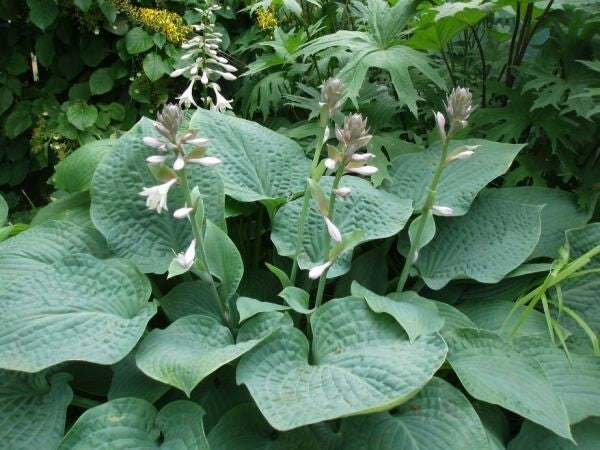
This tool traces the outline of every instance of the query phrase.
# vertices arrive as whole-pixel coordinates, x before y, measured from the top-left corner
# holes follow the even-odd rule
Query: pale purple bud
[[[323,217],[326,224],[328,231],[329,234],[332,239],[337,242],[341,242],[342,238],[341,234],[339,230],[335,224],[327,217]]]
[[[317,266],[316,266],[310,269],[309,274],[309,278],[312,279],[316,279],[320,278],[325,271],[332,265],[332,261],[329,261],[321,265]]]
[[[352,192],[351,188],[345,187],[342,187],[335,189],[334,192],[338,197],[345,198]]]
[[[356,167],[349,167],[346,169],[349,173],[350,172],[365,176],[370,176],[377,172],[378,168],[374,166],[364,165],[366,166]]]
[[[433,204],[432,209],[439,214],[445,216],[451,216],[454,214],[454,210],[450,207],[444,206],[434,205]]]
[[[215,166],[222,163],[222,162],[219,158],[207,156],[205,157],[194,159],[190,159],[187,161],[188,163],[199,164],[205,166]]]

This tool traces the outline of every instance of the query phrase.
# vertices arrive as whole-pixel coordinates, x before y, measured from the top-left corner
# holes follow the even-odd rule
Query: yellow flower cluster
[[[169,41],[180,44],[186,41],[187,37],[193,30],[191,26],[184,23],[183,19],[179,14],[163,9],[143,8],[132,5],[129,0],[110,0],[118,10],[126,15],[132,20],[147,28],[158,32],[164,35]]]
[[[264,30],[273,29],[277,26],[278,22],[273,8],[272,6],[266,9],[258,9],[256,14],[257,16],[257,21],[260,28]]]

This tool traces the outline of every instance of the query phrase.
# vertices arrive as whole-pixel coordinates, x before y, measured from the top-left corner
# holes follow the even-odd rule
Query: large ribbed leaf
[[[79,360],[102,364],[113,364],[127,355],[141,336],[149,319],[156,313],[156,305],[147,301],[152,290],[147,279],[131,262],[115,259],[101,260],[89,255],[73,255],[21,277],[0,291],[0,367],[11,370],[34,372],[68,360]]]
[[[237,381],[246,385],[262,413],[272,426],[280,430],[287,430],[304,425],[345,416],[386,410],[405,402],[427,383],[445,359],[446,345],[438,333],[419,337],[411,344],[403,330],[394,319],[386,314],[377,314],[370,310],[363,299],[354,296],[330,301],[313,313],[311,323],[313,339],[311,359],[309,364],[309,344],[303,333],[293,327],[283,327],[273,333],[261,344],[245,355],[238,364]]]
[[[176,286],[160,299],[161,308],[165,313],[170,321],[173,322],[183,317],[191,315],[206,315],[214,318],[221,323],[223,320],[219,305],[220,300],[216,296],[213,289],[208,282],[198,280],[196,281],[185,282]]]
[[[106,403],[88,410],[81,416],[65,436],[57,450],[82,449],[97,449],[101,450],[124,449],[145,449],[158,448],[188,450],[208,450],[208,443],[205,436],[202,423],[203,409],[193,402],[182,400],[169,403],[158,412],[153,405],[144,400],[135,398],[121,398]]]
[[[596,272],[575,277],[562,282],[560,286],[562,291],[564,304],[583,318],[596,334],[600,334],[600,273]],[[593,223],[581,228],[566,232],[567,240],[567,246],[571,260],[576,259],[600,244],[600,223]],[[581,328],[565,314],[562,314],[560,320],[575,334],[585,336]],[[600,267],[600,255],[596,255],[582,270],[588,270]],[[558,296],[552,295],[555,300]]]
[[[521,353],[527,357],[537,361],[543,369],[555,391],[564,402],[567,408],[567,412],[571,423],[577,423],[591,416],[600,416],[600,358],[593,354],[591,350],[587,353],[571,347],[569,351],[569,359],[562,348],[556,347],[548,339],[527,337],[520,337],[515,344]]]
[[[37,271],[68,255],[78,253],[89,253],[99,257],[106,257],[108,252],[105,240],[97,230],[90,228],[86,228],[67,222],[50,222],[29,229],[14,237],[0,243],[0,289],[12,281],[24,275]]]
[[[463,141],[451,141],[449,152],[463,145],[479,145],[473,156],[465,160],[456,161],[445,167],[436,190],[436,204],[453,208],[455,215],[465,215],[478,192],[490,182],[507,171],[517,154],[525,146],[521,144],[507,144],[477,139],[472,139]],[[413,199],[415,210],[422,207],[427,194],[426,190],[432,181],[440,157],[441,149],[440,144],[436,143],[425,151],[417,153],[410,153],[399,156],[393,160],[389,172],[391,179],[384,182],[383,189],[396,195],[401,198]]]
[[[600,441],[600,417],[593,417],[572,427],[573,438],[576,443],[560,437],[544,428],[529,421],[524,422],[519,433],[509,444],[508,450],[596,450]]]
[[[45,373],[29,374],[0,370],[0,440],[3,448],[14,450],[21,449],[25,450],[34,449],[55,449],[64,433],[66,412],[72,397],[72,392],[67,382],[70,377],[64,373],[55,375],[48,381]]]
[[[208,439],[211,450],[281,450],[285,449],[294,450],[314,450],[320,448],[320,444],[308,427],[303,427],[283,433],[276,432],[265,420],[255,406],[251,404],[242,404],[232,409],[226,413],[208,435]]]
[[[399,232],[404,226],[412,212],[410,200],[400,199],[379,189],[375,189],[368,181],[357,177],[346,176],[341,179],[340,186],[352,188],[352,193],[345,199],[337,199],[335,206],[334,222],[343,234],[359,230],[364,230],[361,242],[389,237]],[[295,244],[303,199],[299,198],[283,206],[275,216],[271,237],[280,255],[293,256],[295,252]],[[311,201],[304,232],[302,249],[298,259],[300,268],[307,269],[323,262],[324,237],[325,223],[314,202]],[[353,251],[347,251],[340,256],[328,273],[329,277],[340,276],[349,270]],[[323,177],[321,183],[327,192],[331,191],[332,177]]]
[[[415,397],[392,413],[385,412],[350,418],[342,421],[342,433],[345,450],[378,450],[391,449],[414,450],[455,450],[472,449],[483,450],[488,449],[488,442],[485,430],[477,414],[465,396],[450,384],[438,378],[433,378]]]
[[[201,109],[197,109],[191,120],[190,127],[199,130],[199,135],[210,139],[210,153],[223,161],[219,168],[224,180],[226,194],[240,201],[249,202],[268,199],[285,198],[304,189],[306,179],[309,175],[310,162],[305,156],[300,146],[290,139],[250,121]]]
[[[215,319],[208,316],[192,315],[181,318],[163,330],[155,329],[140,344],[136,357],[137,366],[147,375],[159,381],[176,387],[182,390],[189,396],[191,392],[201,381],[220,367],[236,359],[259,343],[264,336],[236,343],[229,329],[221,324]],[[266,316],[256,316],[253,321],[260,322]],[[246,326],[252,326],[251,320]]]
[[[110,400],[127,397],[134,397],[143,399],[153,403],[165,394],[171,387],[147,376],[137,367],[135,359],[136,348],[128,355],[116,364],[112,366],[113,375],[107,397]]]
[[[354,281],[351,287],[352,295],[362,297],[364,297],[368,305],[374,312],[381,313],[387,313],[396,319],[406,332],[411,342],[419,336],[440,331],[444,324],[444,319],[440,316],[435,302],[420,296],[412,291],[407,291],[399,293],[393,293],[383,296],[370,291]]]
[[[565,405],[552,386],[543,368],[534,360],[518,352],[517,348],[509,344],[497,335],[487,331],[468,329],[459,329],[444,336],[449,347],[448,360],[468,393],[477,399],[499,405],[520,415],[542,425],[561,436],[571,438],[567,413]]]
[[[91,188],[91,214],[94,224],[106,238],[110,247],[117,255],[131,259],[137,263],[143,272],[165,273],[173,257],[173,251],[179,252],[187,248],[192,238],[191,229],[187,221],[174,219],[169,212],[156,213],[145,206],[145,198],[139,195],[143,188],[159,184],[148,168],[145,159],[159,151],[145,145],[141,139],[146,136],[157,136],[149,119],[143,119],[127,133],[120,138],[114,146],[113,151],[102,160],[93,177]],[[203,195],[206,214],[207,218],[220,226],[224,222],[224,194],[222,181],[215,169],[196,165],[191,165],[187,168],[191,187],[197,186]],[[173,186],[169,192],[168,205],[171,211],[184,205],[179,186]]]
[[[557,189],[553,189],[542,187],[529,186],[523,187],[496,189],[486,189],[481,194],[485,196],[490,196],[490,201],[503,200],[513,201],[518,203],[534,205],[543,205],[541,216],[541,234],[538,244],[529,258],[546,257],[554,258],[558,257],[558,250],[564,243],[566,230],[583,226],[589,219],[592,211],[579,208],[577,204],[577,198],[575,194]]]
[[[416,264],[423,279],[430,288],[439,289],[455,278],[471,278],[484,283],[494,283],[499,281],[507,274],[522,264],[536,247],[541,231],[540,218],[541,206],[532,206],[506,201],[488,201],[484,198],[475,201],[467,215],[453,218],[447,218],[439,221],[435,238],[421,250]]]

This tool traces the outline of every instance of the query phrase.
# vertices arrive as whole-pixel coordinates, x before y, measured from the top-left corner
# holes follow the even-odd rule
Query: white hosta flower
[[[175,71],[171,72],[170,76],[175,78],[176,77],[181,76],[185,71],[189,70],[190,67],[188,66],[186,67],[174,70]],[[183,59],[185,59],[189,58],[189,53],[188,55],[183,55],[185,56],[181,58]]]
[[[450,207],[444,206],[434,205],[433,204],[432,209],[439,214],[445,216],[450,216],[454,214],[454,210]]]
[[[211,105],[211,110],[217,111],[221,113],[222,113],[227,109],[232,109],[232,108],[231,104],[232,100],[228,100],[223,96],[220,94],[219,89],[217,89],[214,84],[213,86],[216,99],[216,103],[213,105]]]
[[[192,139],[186,140],[185,143],[192,145],[198,146],[199,147],[203,147],[209,144],[209,140],[205,138],[194,138]]]
[[[165,150],[167,145],[163,142],[153,137],[144,137],[142,140],[144,144],[150,147],[156,148],[161,150]]]
[[[190,244],[188,248],[183,252],[176,255],[175,259],[184,269],[189,270],[195,262],[196,246],[196,241],[197,240],[193,239]]]
[[[337,197],[346,198],[352,192],[351,188],[345,187],[341,187],[334,190],[335,195],[339,196]]]
[[[326,224],[328,231],[329,234],[332,239],[337,242],[341,242],[342,238],[342,237],[341,233],[337,227],[328,217],[324,217],[324,220]]]
[[[321,265],[317,266],[316,266],[310,269],[309,274],[309,278],[312,279],[316,279],[320,278],[325,271],[332,265],[332,261],[329,261]]]
[[[179,100],[179,104],[188,108],[193,104],[195,107],[199,107],[198,106],[195,101],[193,95],[193,89],[195,81],[195,79],[192,79],[190,83],[184,92],[178,97],[175,97]]]
[[[146,157],[146,161],[150,164],[157,165],[164,164],[164,163],[168,158],[168,156],[164,155],[154,155],[147,158]]]
[[[146,202],[146,206],[150,209],[155,209],[159,214],[163,209],[168,211],[167,202],[167,198],[169,190],[174,183],[175,185],[176,179],[171,179],[166,183],[148,188],[144,187],[140,195],[147,197]]]
[[[199,164],[205,166],[214,166],[222,163],[222,162],[219,158],[208,156],[204,157],[195,159],[188,159],[187,163]]]
[[[376,156],[375,155],[371,153],[356,153],[352,154],[351,159],[355,161],[367,162],[367,161],[372,158]]]
[[[441,112],[437,111],[439,112],[434,113],[435,120],[439,135],[442,142],[446,142],[447,137],[446,134],[445,127],[446,121],[444,116]]]
[[[180,208],[175,211],[174,210],[173,216],[177,219],[183,219],[189,216],[189,215],[193,210],[193,208],[183,207],[184,208]]]
[[[185,161],[184,156],[182,153],[179,153],[173,165],[173,169],[177,171],[181,170],[183,169],[185,165]]]
[[[370,176],[377,172],[378,168],[374,166],[364,165],[365,166],[357,167],[349,167],[346,169],[349,173],[350,172],[365,176]]]
[[[480,145],[472,145],[474,146],[467,145],[463,145],[453,151],[448,157],[446,161],[446,164],[456,161],[461,160],[465,160],[469,158],[475,154],[474,150],[480,147]]]

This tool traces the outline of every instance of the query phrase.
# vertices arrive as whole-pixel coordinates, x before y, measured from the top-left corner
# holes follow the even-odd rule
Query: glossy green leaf
[[[448,218],[439,221],[436,235],[430,244],[423,248],[416,263],[420,273],[427,285],[433,289],[439,289],[455,278],[471,278],[484,283],[494,283],[500,281],[507,274],[522,264],[536,247],[541,232],[540,217],[541,207],[525,205],[506,201],[488,201],[484,197],[474,202],[468,214],[462,217]]]
[[[93,227],[90,215],[90,193],[85,191],[72,194],[63,195],[43,207],[38,209],[30,224],[31,227],[36,227],[42,224],[55,221],[68,222],[72,224],[79,225],[80,227],[92,230],[97,234],[99,234]]]
[[[131,55],[142,53],[149,49],[154,45],[153,41],[151,37],[144,29],[139,27],[136,27],[129,30],[125,36],[125,45],[127,50]]]
[[[155,82],[168,72],[169,70],[168,64],[164,62],[160,55],[154,53],[150,53],[145,56],[143,62],[143,66],[144,72],[150,81]]]
[[[170,321],[173,322],[183,317],[191,315],[205,315],[213,318],[220,322],[223,320],[219,305],[220,300],[215,297],[214,291],[209,283],[197,280],[192,282],[185,282],[176,286],[160,299],[160,305]]]
[[[90,76],[89,81],[89,85],[90,91],[92,95],[99,95],[104,94],[112,90],[114,85],[114,81],[111,69],[109,68],[99,68],[94,71]]]
[[[82,131],[94,125],[98,116],[98,111],[95,106],[86,104],[85,102],[79,101],[71,104],[66,111],[68,121],[78,129]]]
[[[222,173],[227,195],[244,202],[270,199],[287,198],[293,194],[304,190],[310,164],[299,145],[290,139],[257,124],[243,119],[201,109],[197,109],[191,120],[190,127],[199,130],[199,135],[210,139],[209,150],[211,155],[218,157],[224,162],[217,168]]]
[[[64,433],[67,408],[72,398],[72,391],[68,384],[70,377],[65,373],[60,373],[52,376],[48,382],[46,373],[27,374],[18,372],[0,370],[0,437],[4,449],[33,449],[56,448]]]
[[[529,421],[524,422],[518,435],[509,443],[508,450],[593,450],[597,448],[600,441],[600,417],[591,418],[572,427],[573,438],[576,444],[571,441],[561,437],[536,424]]]
[[[559,435],[571,439],[569,421],[565,405],[551,384],[543,368],[534,360],[518,352],[518,349],[505,341],[497,335],[484,330],[458,329],[444,337],[449,347],[448,360],[467,392],[477,399],[499,405],[547,428]]]
[[[117,448],[130,449],[168,448],[186,450],[209,450],[202,423],[204,412],[200,406],[190,401],[180,400],[169,403],[158,412],[152,404],[144,400],[135,398],[122,398],[113,400],[88,410],[82,414],[60,443],[58,450],[81,449],[91,448],[105,450]]]
[[[54,22],[58,16],[59,11],[59,7],[55,1],[49,0],[27,0],[27,5],[29,8],[29,18],[33,24],[42,30],[46,30]]]
[[[311,314],[316,309],[309,309],[310,296],[309,293],[299,288],[292,286],[290,286],[285,288],[282,292],[278,294],[293,310],[301,314]]]
[[[346,176],[341,179],[340,186],[352,188],[352,193],[345,199],[337,199],[335,206],[334,222],[343,234],[364,229],[364,233],[359,243],[392,236],[401,230],[412,213],[411,201],[398,198],[379,189],[375,189],[368,181],[357,177]],[[281,207],[274,219],[271,238],[279,254],[285,256],[293,256],[295,252],[295,244],[303,199],[299,198]],[[308,269],[324,262],[323,254],[325,222],[315,206],[311,203],[306,222],[302,248],[298,260],[300,269]],[[338,277],[349,270],[352,252],[348,251],[341,254],[328,273],[328,277]],[[332,177],[322,177],[321,182],[329,192],[332,182]]]
[[[151,120],[143,119],[118,140],[111,153],[102,160],[95,172],[90,191],[92,198],[91,214],[94,224],[107,239],[109,245],[118,255],[135,261],[143,272],[165,273],[174,256],[173,251],[182,252],[193,238],[188,221],[174,219],[169,212],[157,213],[146,208],[144,197],[139,195],[143,188],[159,184],[148,169],[145,159],[156,153],[155,149],[150,148],[143,144],[142,138],[146,136],[160,136],[154,131]],[[190,186],[198,186],[200,191],[204,196],[204,205],[207,218],[218,225],[224,224],[224,198],[223,185],[217,172],[212,168],[195,166],[187,168]],[[171,211],[183,205],[183,199],[179,186],[173,186],[169,192],[168,205]]]
[[[342,423],[343,448],[349,450],[377,450],[392,449],[415,450],[460,450],[468,448],[481,450],[488,449],[487,437],[483,426],[477,414],[468,400],[462,393],[447,382],[439,378],[433,378],[415,397],[392,413],[384,412],[345,419]]]
[[[308,427],[303,427],[283,433],[275,431],[262,416],[256,406],[247,403],[235,407],[226,413],[208,435],[208,439],[211,450],[253,450],[257,449],[266,450],[279,450],[283,449],[296,450],[314,450],[320,448],[320,443],[313,434]]]
[[[211,317],[195,315],[181,318],[163,330],[155,329],[142,341],[136,355],[136,361],[139,368],[147,375],[159,381],[176,387],[182,390],[189,396],[193,388],[205,378],[220,367],[234,360],[255,346],[260,340],[250,340],[235,344],[231,331]]]
[[[577,202],[577,196],[573,193],[560,190],[533,186],[496,189],[485,189],[481,195],[489,196],[490,201],[503,200],[513,201],[518,203],[534,205],[544,205],[541,215],[541,234],[538,244],[529,259],[540,257],[558,258],[558,250],[564,243],[566,230],[580,227],[586,224],[594,208],[587,210],[579,208]]]
[[[591,349],[588,353],[569,347],[569,358],[562,348],[552,344],[547,338],[519,337],[514,344],[519,348],[519,352],[531,359],[537,361],[544,370],[554,390],[565,403],[571,424],[577,423],[591,416],[600,416],[600,358],[592,353]]]
[[[392,293],[384,296],[373,293],[356,282],[351,285],[351,291],[352,295],[364,298],[371,309],[377,313],[385,313],[391,315],[405,330],[411,342],[414,342],[419,336],[437,332],[444,326],[444,319],[440,316],[435,302],[420,296],[416,293],[412,291],[407,291],[400,293]]]
[[[490,182],[507,171],[524,144],[507,144],[478,139],[471,139],[460,141],[451,141],[449,148],[449,153],[463,145],[480,146],[474,150],[474,155],[467,159],[455,161],[445,167],[436,190],[436,205],[446,206],[452,208],[456,216],[465,215],[478,192]],[[413,199],[415,209],[420,209],[423,205],[427,194],[426,190],[430,185],[440,158],[441,147],[439,142],[422,152],[403,154],[394,159],[389,170],[390,180],[384,181],[382,188],[387,191],[396,195],[401,198]]]
[[[35,372],[65,361],[78,360],[102,364],[113,364],[127,355],[144,332],[147,322],[156,312],[156,306],[148,301],[151,290],[149,281],[131,262],[116,259],[100,260],[90,255],[72,255],[38,269],[17,279],[2,290],[0,295],[3,313],[0,319],[0,367],[11,370]]]
[[[311,363],[309,365],[309,345],[303,333],[293,327],[283,327],[273,333],[260,345],[242,357],[238,365],[237,380],[247,386],[260,411],[275,429],[284,430],[339,417],[386,410],[406,402],[427,383],[445,359],[446,346],[440,336],[435,334],[420,337],[411,344],[400,326],[390,317],[372,312],[362,298],[348,297],[327,302],[312,315],[311,323],[313,339]]]
[[[49,222],[31,228],[7,240],[0,243],[0,290],[8,284],[22,276],[36,272],[68,255],[78,253],[88,253],[100,258],[108,256],[105,240],[96,229],[86,228],[67,222]]]

